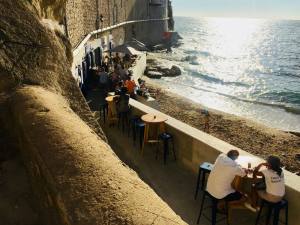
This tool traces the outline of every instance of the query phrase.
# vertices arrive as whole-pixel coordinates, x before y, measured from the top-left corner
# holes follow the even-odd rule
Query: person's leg
[[[236,201],[240,200],[243,196],[241,193],[236,191],[236,192],[230,194],[225,197],[224,199],[229,202],[232,201]]]
[[[233,193],[232,193],[228,195],[224,198],[218,202],[218,207],[217,207],[219,211],[224,212],[225,208],[225,206],[226,202],[230,202],[237,201],[241,200],[243,196],[240,192],[235,192]]]
[[[272,195],[268,193],[264,190],[261,190],[257,191],[258,195],[260,198],[265,200],[269,202],[276,203],[282,200],[282,197]]]

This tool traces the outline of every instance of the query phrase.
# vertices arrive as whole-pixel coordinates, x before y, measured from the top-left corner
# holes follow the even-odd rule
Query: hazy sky
[[[296,19],[300,19],[300,0],[172,0],[174,8],[174,12],[175,16],[190,16],[205,17],[209,16],[218,17],[237,17],[270,18]]]

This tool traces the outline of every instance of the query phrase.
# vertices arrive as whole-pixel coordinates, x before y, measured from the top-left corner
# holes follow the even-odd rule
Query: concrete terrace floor
[[[118,157],[138,174],[141,179],[154,189],[153,190],[188,224],[196,224],[196,222],[200,207],[201,193],[199,192],[197,200],[194,200],[194,194],[197,176],[197,175],[186,169],[175,161],[172,154],[169,155],[166,166],[163,164],[162,151],[157,160],[155,158],[156,146],[146,145],[144,152],[142,156],[137,139],[135,146],[134,144],[132,136],[128,137],[127,129],[123,134],[121,127],[119,128],[116,126],[110,127],[100,119],[100,124],[108,139],[110,145]],[[233,211],[231,225],[253,225],[255,222],[256,214],[246,209],[237,209]],[[91,109],[99,115],[97,112],[99,110],[98,103],[104,100],[103,95],[100,90],[93,90],[87,97]],[[206,218],[202,217],[199,224],[204,225],[209,225],[210,223]],[[206,210],[204,214],[210,217],[210,211]],[[226,224],[226,220],[218,223],[219,225]],[[209,200],[206,200],[207,206],[209,205]]]

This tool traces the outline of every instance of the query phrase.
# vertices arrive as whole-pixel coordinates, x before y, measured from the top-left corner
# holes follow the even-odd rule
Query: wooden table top
[[[114,98],[119,96],[120,95],[116,95],[114,96],[109,96],[105,98],[106,101],[111,102],[115,99]]]
[[[244,168],[248,168],[248,163],[252,164],[251,165],[252,170],[253,168],[258,166],[258,165],[263,161],[259,159],[259,158],[251,156],[246,156],[240,155],[236,161],[236,162]]]
[[[141,118],[144,122],[149,123],[161,123],[166,121],[168,119],[166,118],[165,117],[152,114],[145,114],[147,115],[143,115]]]

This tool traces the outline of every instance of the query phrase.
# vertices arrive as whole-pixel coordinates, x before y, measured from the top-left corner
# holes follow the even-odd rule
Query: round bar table
[[[244,177],[236,176],[232,184],[232,187],[236,190],[248,196],[248,200],[247,200],[252,206],[253,207],[257,207],[257,198],[258,196],[254,193],[255,191],[252,185],[256,182],[255,181],[253,177],[253,173],[247,173],[247,176]],[[258,158],[259,157],[252,156],[240,155],[238,159],[237,158],[237,163],[243,167],[244,168],[252,169],[252,170],[261,163],[264,161]],[[231,208],[245,208],[244,204],[240,205],[241,204],[233,205],[235,204],[231,205]]]
[[[143,154],[145,144],[148,143],[159,143],[158,137],[159,133],[161,133],[165,131],[164,122],[168,119],[164,117],[159,115],[150,114],[146,114],[147,115],[143,115],[141,118],[145,123],[144,139],[141,153]],[[149,139],[149,131],[150,125],[152,125],[156,126],[155,133],[153,139]]]
[[[116,96],[109,96],[104,99],[108,102],[108,119],[109,125],[110,125],[117,121],[118,120],[116,106],[114,99],[119,97],[118,95]]]

